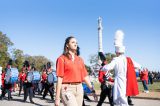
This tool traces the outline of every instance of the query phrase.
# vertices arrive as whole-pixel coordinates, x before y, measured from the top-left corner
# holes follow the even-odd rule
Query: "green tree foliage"
[[[89,59],[91,64],[91,67],[95,67],[100,63],[99,60],[98,54],[93,54],[95,55],[91,55]],[[111,53],[106,53],[104,54],[108,63],[110,63],[115,56],[116,58],[116,55]],[[97,71],[97,67],[96,69],[93,68],[95,72],[95,75],[97,73],[99,69]],[[114,72],[115,71],[111,70],[111,73],[114,74]],[[89,68],[88,67],[88,69],[89,69]],[[91,69],[91,68],[90,67],[90,69]]]
[[[31,63],[29,64],[34,64],[35,68],[40,71],[42,70],[44,64],[45,66],[47,64],[47,62],[51,62],[52,64],[52,66],[54,66],[53,62],[50,61],[50,60],[43,56],[31,56],[27,55],[26,57],[25,55],[25,60],[29,61]]]
[[[13,44],[10,40],[6,35],[7,34],[3,34],[0,30],[0,65],[3,67],[5,67],[9,59],[8,47],[12,46]]]
[[[105,54],[107,62],[110,63],[115,56],[116,58],[116,54],[108,53]],[[114,77],[114,74],[115,76],[114,70],[110,70]]]
[[[23,65],[24,59],[24,55],[22,50],[18,49],[13,49],[12,53],[13,57],[12,57],[15,63],[15,64],[19,70],[21,70]]]
[[[90,63],[92,64],[96,64],[97,63],[99,58],[98,55],[99,54],[93,54],[95,55],[91,55],[89,59]],[[110,63],[113,58],[117,56],[116,55],[111,53],[105,53],[105,56],[108,63]]]
[[[111,53],[107,53],[105,54],[107,62],[110,63],[113,58],[117,56],[116,55]]]
[[[9,53],[7,51],[7,46],[5,44],[1,44],[0,47],[0,64],[3,68],[4,67],[6,66],[9,59]]]
[[[0,30],[0,44],[3,44],[7,46],[7,47],[12,46],[13,46],[13,42],[11,42],[11,40],[5,35],[7,34],[3,34]]]

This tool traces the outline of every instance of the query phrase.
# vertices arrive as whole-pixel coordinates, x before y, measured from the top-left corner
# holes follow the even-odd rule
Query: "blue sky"
[[[55,63],[58,56],[62,54],[64,42],[66,37],[73,35],[77,38],[79,45],[81,49],[81,56],[84,60],[87,65],[89,65],[89,56],[97,53],[98,49],[98,41],[97,20],[100,15],[102,17],[103,33],[103,46],[104,52],[109,52],[114,53],[114,47],[113,42],[115,31],[119,29],[123,30],[125,34],[124,43],[126,47],[126,55],[132,57],[136,61],[152,70],[160,70],[160,50],[159,46],[160,36],[160,5],[159,7],[160,1],[158,0],[0,0],[1,7],[0,10],[0,30],[8,36],[14,44],[14,48],[23,50],[25,54],[36,55],[43,55],[50,59]]]

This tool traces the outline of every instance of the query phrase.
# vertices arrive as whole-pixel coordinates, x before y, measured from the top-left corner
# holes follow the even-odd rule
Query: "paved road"
[[[43,97],[40,95],[35,95],[37,96],[33,98],[33,100],[35,103],[36,104],[31,104],[29,101],[29,97],[27,98],[27,102],[25,103],[21,100],[23,100],[23,95],[19,97],[17,96],[18,92],[12,94],[13,96],[13,100],[9,101],[5,98],[3,99],[5,100],[0,101],[0,106],[54,106],[54,102],[52,101],[51,100],[49,95],[48,97],[47,95],[46,100],[42,100],[41,98]],[[143,99],[139,99],[133,98],[132,101],[133,99],[134,106],[160,106],[160,100],[153,100]],[[93,101],[91,102],[85,101],[86,105],[89,106],[96,106],[97,102]],[[105,106],[109,106],[108,101],[108,99],[106,99],[104,104],[102,105]],[[92,97],[89,98],[93,99]],[[61,106],[63,106],[62,103]]]

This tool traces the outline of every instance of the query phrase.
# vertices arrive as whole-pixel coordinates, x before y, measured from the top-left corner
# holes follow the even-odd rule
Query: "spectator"
[[[140,78],[142,82],[144,88],[144,92],[147,93],[149,93],[148,86],[148,69],[147,68],[143,68],[142,72],[141,70],[140,73]]]

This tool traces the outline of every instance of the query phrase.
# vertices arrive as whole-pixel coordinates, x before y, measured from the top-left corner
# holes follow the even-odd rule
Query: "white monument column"
[[[100,16],[98,19],[98,52],[103,52],[102,43],[102,29],[103,31],[102,24],[102,18]]]

